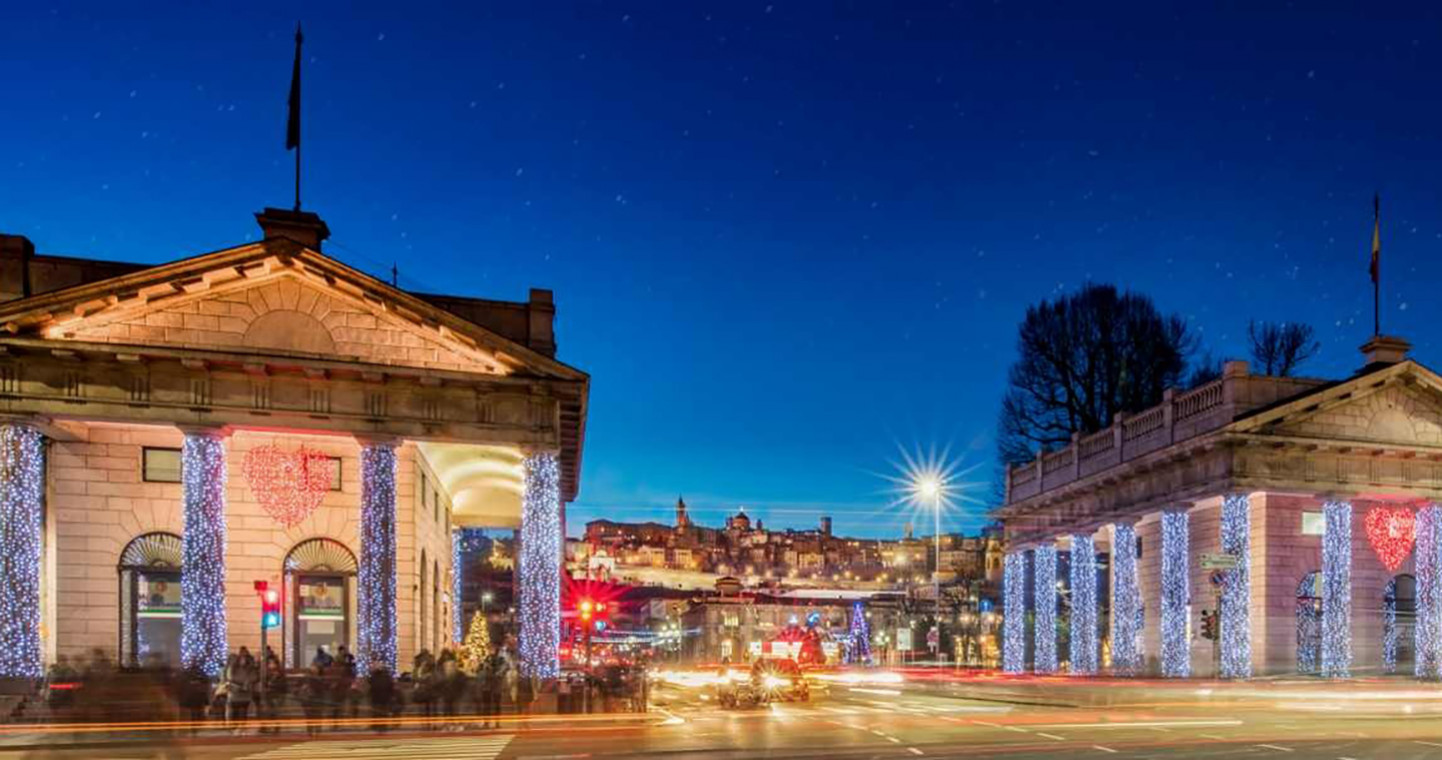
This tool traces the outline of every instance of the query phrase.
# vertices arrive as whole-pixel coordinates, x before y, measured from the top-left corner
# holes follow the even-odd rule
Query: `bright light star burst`
[[[949,448],[938,450],[934,447],[924,452],[919,448],[911,451],[899,446],[901,460],[892,462],[894,473],[880,475],[892,485],[886,491],[892,498],[887,508],[910,507],[912,523],[921,525],[924,518],[931,519],[932,511],[939,507],[942,515],[961,511],[968,505],[981,505],[981,500],[974,495],[985,484],[967,479],[980,465],[974,464],[964,466],[960,460],[951,458]]]

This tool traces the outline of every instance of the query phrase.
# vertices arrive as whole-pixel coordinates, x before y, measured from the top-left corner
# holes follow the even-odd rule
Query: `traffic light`
[[[262,606],[261,623],[262,629],[270,629],[279,627],[281,623],[280,596],[277,590],[269,588],[266,581],[255,581],[255,587],[261,599]]]
[[[1215,640],[1218,634],[1217,627],[1217,617],[1215,612],[1208,610],[1203,610],[1201,614],[1202,630],[1202,637],[1209,640]]]
[[[593,613],[596,606],[590,599],[580,601],[578,606],[580,617],[583,622],[589,623],[592,619]]]

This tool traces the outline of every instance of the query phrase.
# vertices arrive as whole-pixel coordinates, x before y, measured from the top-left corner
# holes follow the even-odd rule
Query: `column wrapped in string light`
[[[227,623],[225,603],[226,533],[226,494],[227,478],[225,442],[221,431],[198,430],[185,432],[181,457],[183,520],[181,591],[182,624],[181,659],[183,668],[198,667],[209,676],[218,676],[223,668],[227,653]]]
[[[1190,657],[1187,633],[1189,594],[1189,515],[1183,511],[1168,511],[1162,513],[1161,600],[1160,631],[1161,635],[1161,658],[1162,675],[1166,677],[1188,677],[1190,673]]]
[[[364,676],[377,669],[397,670],[397,612],[396,519],[397,497],[396,489],[397,457],[394,442],[387,441],[364,442],[361,452],[361,549],[357,619],[358,646],[356,655],[358,672]]]
[[[1057,643],[1057,551],[1054,545],[1038,546],[1033,553],[1033,573],[1034,639],[1033,668],[1036,673],[1047,674],[1056,672],[1058,668]]]
[[[38,431],[26,425],[0,425],[0,527],[0,625],[0,677],[35,679],[44,676],[40,635],[40,579],[42,520],[44,489],[44,438]]]
[[[1013,551],[1005,555],[1004,561],[1003,592],[1003,652],[1002,659],[1003,671],[1009,673],[1022,673],[1025,668],[1025,555],[1023,551]]]
[[[1224,582],[1219,613],[1221,631],[1220,660],[1220,675],[1225,678],[1249,678],[1252,674],[1250,639],[1249,539],[1250,529],[1250,502],[1247,494],[1234,494],[1224,497],[1221,516],[1220,539],[1222,553],[1238,557],[1235,569],[1223,571]]]
[[[1071,536],[1070,571],[1071,593],[1071,612],[1069,628],[1070,660],[1070,673],[1074,675],[1091,675],[1097,673],[1099,648],[1098,635],[1097,587],[1097,573],[1095,547],[1092,536],[1076,534]]]
[[[1140,642],[1141,629],[1139,611],[1141,604],[1136,547],[1137,541],[1135,527],[1127,523],[1118,523],[1113,526],[1112,555],[1110,566],[1112,577],[1111,606],[1111,652],[1113,672],[1122,675],[1133,675],[1139,672],[1142,662]]]
[[[1430,680],[1442,679],[1442,506],[1430,504],[1419,510],[1416,520],[1415,557],[1416,598],[1415,651],[1415,675],[1419,678]]]
[[[522,674],[543,678],[554,678],[559,672],[561,561],[562,556],[558,457],[552,452],[534,452],[524,459],[525,487],[522,503],[521,545],[517,572],[519,584],[520,668]]]
[[[1323,677],[1349,678],[1352,654],[1350,625],[1351,599],[1351,536],[1352,506],[1349,502],[1328,501],[1324,504],[1322,618],[1322,673]]]

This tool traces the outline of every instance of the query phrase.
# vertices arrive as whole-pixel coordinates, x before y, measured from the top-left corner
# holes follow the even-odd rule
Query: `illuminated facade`
[[[563,505],[577,495],[589,377],[555,359],[552,295],[535,289],[526,303],[407,293],[320,253],[329,231],[315,214],[268,209],[257,216],[265,240],[154,266],[35,255],[25,238],[0,235],[0,392],[6,403],[0,426],[0,498],[10,579],[0,600],[7,612],[0,634],[0,676],[30,675],[60,654],[81,655],[98,648],[125,663],[157,661],[217,671],[226,652],[261,644],[256,580],[283,589],[284,622],[267,641],[291,665],[307,665],[317,649],[353,651],[364,667],[406,665],[419,649],[438,650],[455,637],[452,534],[468,525],[518,529],[528,542],[518,584],[523,656],[542,675],[555,666]]]
[[[1052,652],[1067,654],[1052,637],[1065,634],[1076,651],[1078,620],[1094,621],[1104,673],[1203,677],[1304,672],[1333,677],[1414,672],[1435,678],[1442,605],[1434,590],[1433,502],[1442,501],[1442,377],[1408,358],[1406,341],[1383,336],[1364,345],[1365,366],[1350,378],[1338,381],[1249,375],[1246,362],[1228,362],[1221,378],[1191,390],[1166,393],[1163,405],[1120,418],[1110,427],[1007,471],[1007,500],[995,515],[1004,525],[1008,566],[1038,589],[1062,588],[1056,612],[1068,623],[1057,633],[1037,631],[1034,622],[1012,626],[1014,669],[1050,671]],[[1098,571],[1067,576],[1049,559],[1083,541],[1093,544]],[[1051,619],[1034,605],[1044,595],[1016,591],[1010,604],[1037,619]],[[1218,620],[1217,644],[1204,637],[1203,613]],[[1088,672],[1089,663],[1060,663],[1070,673]],[[1414,559],[1413,538],[1425,548],[1423,561]],[[1087,577],[1095,577],[1097,588],[1077,593]],[[1127,557],[1113,556],[1118,546],[1132,547]],[[1104,599],[1108,609],[1090,609]]]

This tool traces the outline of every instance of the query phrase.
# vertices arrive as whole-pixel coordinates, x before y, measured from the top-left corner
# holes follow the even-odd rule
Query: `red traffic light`
[[[590,621],[594,610],[596,606],[590,599],[579,602],[578,608],[582,621]]]
[[[278,590],[268,588],[268,584],[263,581],[256,581],[256,587],[260,595],[262,604],[261,625],[263,629],[269,629],[279,627],[281,623],[280,596]]]

